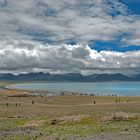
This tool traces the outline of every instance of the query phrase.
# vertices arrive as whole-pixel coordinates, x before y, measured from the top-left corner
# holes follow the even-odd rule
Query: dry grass
[[[62,135],[64,130],[64,134],[69,134],[73,133],[73,129],[75,130],[75,134],[82,135],[82,133],[85,135],[101,133],[102,130],[109,131],[118,132],[122,131],[125,126],[132,129],[136,127],[136,132],[140,123],[140,97],[122,97],[92,96],[69,95],[62,96],[46,97],[8,97],[12,95],[23,93],[25,91],[19,90],[7,90],[5,91],[0,91],[0,130],[10,129],[27,126],[34,125],[33,127],[39,128],[39,130],[49,133],[48,135],[56,135],[56,133]],[[113,122],[109,124],[103,123],[96,123],[97,118],[106,114],[111,114],[117,112],[121,112],[119,111],[131,114],[134,113],[138,118],[129,122]],[[53,126],[47,124],[48,120],[62,117],[67,116],[75,116],[78,115],[88,115],[93,117],[92,121],[90,120],[76,124],[65,124]],[[131,99],[131,103],[126,101]],[[89,131],[84,132],[85,128]],[[116,103],[116,100],[121,101]],[[31,102],[34,101],[34,104]],[[96,101],[96,104],[93,102]],[[7,105],[8,102],[8,107]],[[17,102],[17,107],[16,105]],[[29,136],[24,136],[27,137]]]
[[[0,92],[0,117],[7,117],[18,116],[19,114],[23,116],[32,116],[39,117],[44,116],[50,118],[54,117],[59,117],[73,115],[98,115],[103,114],[109,112],[123,111],[124,112],[135,113],[139,114],[140,112],[140,97],[112,97],[102,96],[98,97],[94,96],[76,96],[72,95],[66,96],[43,97],[20,97],[22,98],[14,97],[8,97],[8,99],[5,99],[5,97],[14,94],[18,94],[23,91],[17,90],[7,90],[9,91]],[[16,108],[16,103],[20,103],[21,105],[17,107]],[[128,100],[131,99],[131,102],[127,103],[127,99]],[[116,103],[116,100],[119,100],[120,98],[120,102]],[[6,106],[7,102],[10,105]],[[32,104],[32,101],[34,101],[34,104]],[[94,104],[94,101],[96,101],[96,104]]]

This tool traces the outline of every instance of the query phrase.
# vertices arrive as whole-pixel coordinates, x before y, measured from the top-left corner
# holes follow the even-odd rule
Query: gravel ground
[[[129,134],[125,133],[127,134],[104,134],[97,136],[87,137],[81,138],[82,137],[77,138],[75,137],[67,138],[63,138],[66,140],[140,140],[140,134]],[[43,139],[46,140],[48,139]],[[51,139],[54,140],[56,139]]]

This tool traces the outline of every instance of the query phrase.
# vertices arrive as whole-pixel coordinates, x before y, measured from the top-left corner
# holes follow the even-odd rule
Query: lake
[[[125,96],[127,95],[140,96],[140,82],[48,82],[44,83],[44,82],[42,83],[25,83],[15,84],[11,86],[14,88],[22,89],[33,90],[47,90],[53,92],[57,92],[66,91],[75,92],[91,94],[102,95],[120,95]]]
[[[0,91],[4,90],[4,88],[1,84],[0,87]]]

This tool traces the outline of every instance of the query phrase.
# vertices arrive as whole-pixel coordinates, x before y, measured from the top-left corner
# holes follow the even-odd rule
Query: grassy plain
[[[12,95],[20,95],[26,92],[22,90],[5,90],[0,92],[0,140],[4,140],[6,139],[13,140],[17,139],[18,140],[29,140],[27,139],[47,140],[52,139],[57,140],[64,139],[62,140],[69,139],[84,138],[92,136],[107,134],[130,134],[135,135],[139,134],[140,130],[140,97],[131,97],[99,96],[71,95],[42,97],[40,96],[15,97]],[[96,101],[96,104],[93,102]]]

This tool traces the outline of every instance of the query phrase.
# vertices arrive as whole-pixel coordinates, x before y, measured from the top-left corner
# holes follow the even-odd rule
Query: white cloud
[[[76,0],[78,1],[72,0],[60,0],[62,1],[54,0],[44,0],[40,1],[36,0],[20,0],[22,1],[16,0],[8,0],[5,2],[1,0],[0,3],[0,35],[4,38],[8,36],[15,39],[28,37],[42,39],[52,41],[56,43],[65,43],[70,40],[74,40],[79,43],[87,43],[91,40],[96,41],[96,40],[107,41],[113,40],[120,35],[124,33],[130,33],[130,38],[129,42],[124,38],[126,44],[130,44],[130,40],[135,36],[139,39],[140,32],[136,31],[139,27],[140,23],[140,18],[134,15],[130,15],[127,7],[122,3],[118,0]],[[136,43],[132,41],[131,42],[132,45],[140,45],[139,42]],[[43,36],[39,36],[39,34],[43,34]]]
[[[7,71],[16,73],[21,72],[41,71],[61,73],[64,72],[75,72],[87,74],[101,72],[124,72],[124,68],[129,73],[139,72],[140,66],[140,51],[135,51],[123,53],[119,52],[104,51],[98,52],[92,49],[87,45],[90,40],[106,41],[115,40],[120,35],[125,34],[129,34],[129,36],[123,36],[120,42],[129,45],[133,45],[140,46],[140,32],[139,28],[140,22],[140,17],[130,13],[128,8],[118,0],[60,0],[62,1],[54,0],[40,0],[42,1],[34,0],[0,0],[0,71],[3,72],[8,72]],[[75,41],[78,45],[65,45],[71,41]],[[41,40],[45,41],[42,44]]]
[[[92,50],[89,46],[77,45],[47,45],[43,45],[39,43],[30,42],[22,41],[22,43],[21,42],[17,43],[13,42],[13,45],[10,41],[9,45],[4,46],[6,47],[0,46],[0,69],[1,71],[8,70],[10,71],[8,72],[21,72],[42,71],[59,73],[68,72],[73,72],[84,73],[88,74],[89,73],[93,73],[102,71],[106,71],[113,72],[114,70],[119,72],[123,72],[125,70],[130,70],[134,72],[135,74],[135,70],[139,69],[140,67],[140,51],[127,52],[125,53],[119,52],[105,51],[97,52],[96,50]],[[22,44],[23,47],[18,46]]]

